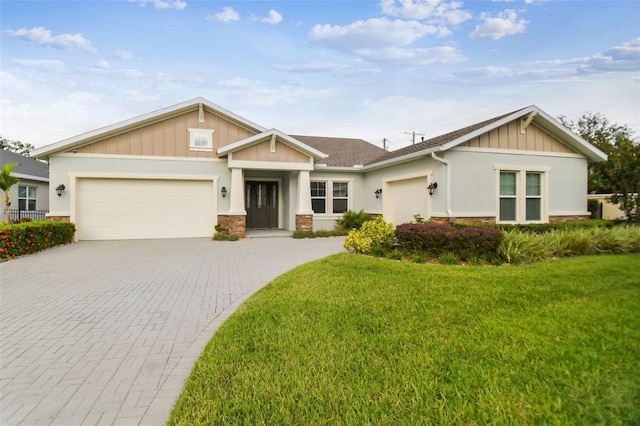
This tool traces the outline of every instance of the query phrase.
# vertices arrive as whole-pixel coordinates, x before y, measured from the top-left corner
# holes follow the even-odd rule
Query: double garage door
[[[210,180],[104,179],[87,178],[76,180],[76,209],[75,220],[79,239],[88,240],[172,238],[209,237],[213,235],[216,217],[214,181]]]

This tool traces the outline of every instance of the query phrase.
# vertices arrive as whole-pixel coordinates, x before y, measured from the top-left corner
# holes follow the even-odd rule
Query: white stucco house
[[[390,152],[359,139],[291,135],[256,124],[203,98],[198,98],[48,145],[33,152],[33,157],[48,160],[51,188],[66,187],[61,197],[50,189],[50,218],[75,222],[78,239],[110,239],[210,237],[216,224],[221,224],[236,234],[244,235],[246,229],[280,229],[289,230],[330,229],[345,210],[364,211],[400,225],[416,215],[441,221],[476,221],[514,223],[562,221],[587,218],[587,162],[605,160],[607,156],[534,105]]]

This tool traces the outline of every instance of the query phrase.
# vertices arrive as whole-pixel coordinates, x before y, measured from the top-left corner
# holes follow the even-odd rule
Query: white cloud
[[[414,48],[392,47],[380,49],[362,49],[357,52],[365,59],[373,62],[388,63],[399,65],[415,66],[422,65],[430,65],[438,63],[455,63],[462,62],[466,60],[462,54],[455,47],[445,46],[430,48]]]
[[[234,78],[226,80],[220,80],[217,84],[220,90],[230,92],[235,102],[239,102],[244,105],[257,106],[264,107],[277,105],[281,106],[286,105],[291,105],[319,100],[325,102],[338,96],[337,90],[333,88],[315,89],[311,89],[305,86],[271,85],[262,81],[242,78]]]
[[[103,70],[107,70],[111,68],[111,67],[108,61],[104,60],[100,60],[94,65],[95,67]]]
[[[214,19],[221,22],[229,22],[241,20],[239,14],[231,7],[224,7],[222,12],[217,13],[212,16],[214,17],[209,17],[206,19]]]
[[[26,79],[22,79],[10,73],[4,71],[0,71],[0,87],[21,90],[27,90],[32,88],[32,82]],[[3,116],[6,112],[6,110],[3,110]]]
[[[25,29],[20,29],[16,31],[12,30],[4,30],[5,33],[13,37],[17,37],[39,45],[48,45],[52,47],[69,51],[84,51],[90,53],[97,53],[97,49],[92,46],[90,41],[86,39],[80,34],[63,34],[52,36],[51,31],[43,27],[35,27],[29,30]]]
[[[122,60],[130,60],[134,58],[134,54],[126,50],[120,49],[116,49],[114,52],[114,56],[119,59]]]
[[[460,9],[464,4],[461,2],[438,0],[381,0],[380,5],[382,12],[387,15],[412,20],[427,20],[444,24],[449,24],[456,25],[468,20],[473,16],[467,11]]]
[[[285,65],[275,65],[274,68],[280,71],[295,73],[326,73],[338,76],[351,77],[358,77],[377,74],[380,73],[380,69],[374,68],[363,68],[355,69],[346,64],[341,63],[323,62],[310,62],[312,63]]]
[[[506,11],[500,12],[494,17],[489,14],[484,13],[480,16],[483,20],[482,24],[477,25],[474,31],[470,34],[471,38],[491,38],[496,40],[506,36],[525,32],[527,22],[523,19],[518,19],[516,11],[512,9],[507,9]]]
[[[427,35],[437,34],[440,29],[431,25],[426,25],[416,21],[392,20],[385,18],[361,20],[345,26],[332,25],[328,24],[314,26],[309,33],[310,40],[318,45],[342,51],[354,52],[360,49],[373,49],[402,46],[406,46]]]
[[[132,3],[136,3],[143,7],[150,3],[157,9],[161,10],[162,9],[171,9],[182,10],[187,7],[187,3],[180,0],[169,1],[161,0],[128,0]]]
[[[526,66],[531,67],[550,66],[548,67],[559,66],[575,65],[577,70],[584,73],[607,72],[613,72],[617,71],[628,72],[637,72],[640,68],[640,37],[629,42],[625,42],[618,46],[615,46],[587,57],[533,61],[522,63]]]
[[[259,20],[264,23],[266,23],[272,25],[276,25],[281,22],[283,18],[281,14],[274,10],[270,10],[268,16]]]
[[[29,68],[43,69],[47,71],[58,73],[65,71],[67,68],[64,62],[59,60],[53,60],[31,59],[14,59],[12,62],[22,67]]]

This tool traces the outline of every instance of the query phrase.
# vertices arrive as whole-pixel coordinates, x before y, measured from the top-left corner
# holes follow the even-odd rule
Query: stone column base
[[[237,235],[244,238],[246,229],[246,215],[218,215],[218,223],[226,228],[229,234]]]
[[[51,215],[47,215],[46,218],[46,220],[51,221],[55,221],[70,222],[70,216],[63,216]]]
[[[313,215],[296,215],[296,231],[312,231],[313,229]]]

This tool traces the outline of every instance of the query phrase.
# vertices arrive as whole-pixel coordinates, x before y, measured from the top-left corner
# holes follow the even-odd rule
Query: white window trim
[[[213,133],[216,131],[213,129],[188,128],[189,134],[189,147],[191,151],[206,151],[210,152],[213,151]],[[207,139],[207,146],[196,146],[195,142],[197,136],[205,136]]]
[[[347,210],[353,210],[353,179],[325,178],[314,178],[309,181],[312,182],[326,182],[326,202],[325,209],[326,213],[314,213],[314,216],[319,217],[341,217],[344,213],[333,213],[333,182],[347,183],[348,185],[347,189],[348,193],[347,200]]]
[[[38,188],[37,186],[29,185],[18,185],[18,206],[19,208],[20,200],[25,200],[25,206],[27,208],[22,210],[26,211],[33,211],[37,210],[37,197]],[[24,197],[19,197],[20,187],[24,187],[26,192],[26,196]],[[29,197],[29,189],[32,188],[35,190],[35,197]],[[35,202],[35,208],[31,210],[30,208],[29,210],[29,201],[32,200]]]
[[[495,188],[496,222],[507,224],[532,223],[548,223],[549,219],[548,208],[548,174],[550,171],[550,167],[495,165]],[[500,221],[500,199],[502,198],[500,194],[500,172],[516,172],[516,221]],[[541,219],[534,221],[526,221],[526,172],[536,173],[540,173],[541,177]]]

